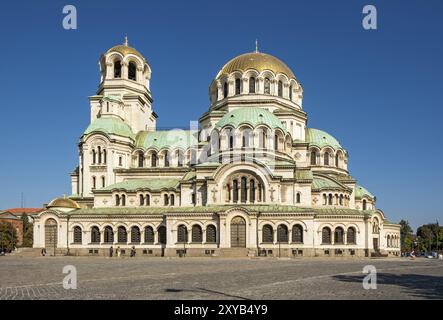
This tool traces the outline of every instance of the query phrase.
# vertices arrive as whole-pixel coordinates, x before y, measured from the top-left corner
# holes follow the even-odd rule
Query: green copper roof
[[[295,174],[295,175],[297,181],[303,180],[302,181],[310,180],[309,181],[313,179],[313,175],[311,170],[296,169]]]
[[[340,183],[331,178],[327,178],[322,176],[314,175],[313,177],[312,186],[312,190],[321,190],[325,189],[342,190],[347,190],[348,188]]]
[[[158,151],[162,149],[172,149],[179,148],[186,149],[197,144],[198,142],[197,136],[197,132],[193,133],[192,131],[188,130],[167,130],[163,131],[142,131],[137,134],[136,141],[136,147],[141,148],[146,150],[151,148]]]
[[[85,131],[84,136],[93,132],[104,132],[102,133],[117,135],[130,138],[134,140],[135,136],[131,130],[128,124],[127,124],[118,118],[112,117],[102,117],[98,118],[91,123]]]
[[[363,187],[359,185],[356,185],[355,190],[355,198],[360,199],[364,197],[366,197],[371,199],[375,198],[374,197],[368,190]]]
[[[306,142],[307,142],[311,145],[318,146],[316,147],[322,148],[328,146],[329,146],[336,150],[338,149],[342,149],[341,145],[339,143],[334,137],[327,133],[319,129],[307,128],[306,133]]]
[[[248,124],[254,128],[261,124],[264,124],[268,126],[272,129],[280,128],[283,132],[287,132],[279,118],[269,111],[265,109],[253,107],[241,107],[243,108],[236,109],[228,113],[221,118],[216,124],[215,128],[220,129],[226,126],[231,126],[237,128],[243,124]]]
[[[123,103],[123,100],[118,96],[111,95],[107,95],[103,97],[103,100],[106,100],[119,103]]]
[[[175,179],[131,179],[125,181],[110,185],[104,188],[97,190],[98,192],[102,191],[123,190],[130,191],[134,191],[144,189],[155,191],[165,190],[172,189],[177,189],[179,185],[179,180]]]

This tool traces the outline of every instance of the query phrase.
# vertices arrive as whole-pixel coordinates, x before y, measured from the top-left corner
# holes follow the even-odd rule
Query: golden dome
[[[125,37],[125,39],[124,44],[121,45],[117,45],[111,48],[106,53],[117,52],[123,55],[124,56],[131,54],[135,55],[142,59],[144,62],[145,60],[145,59],[141,54],[141,53],[134,48],[129,46],[128,43],[127,37]]]
[[[239,71],[244,72],[249,69],[254,69],[260,72],[266,70],[270,70],[276,74],[280,73],[284,74],[290,78],[295,78],[295,76],[288,66],[283,62],[277,58],[271,55],[259,52],[253,52],[240,55],[234,58],[224,65],[223,67],[217,75],[217,79],[218,78],[223,75],[227,75],[235,71]]]
[[[74,201],[68,198],[57,198],[53,200],[47,205],[47,208],[58,207],[65,208],[80,209],[80,206]]]

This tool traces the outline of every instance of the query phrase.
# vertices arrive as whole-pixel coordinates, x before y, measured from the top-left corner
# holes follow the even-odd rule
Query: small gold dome
[[[117,45],[111,48],[106,53],[117,52],[123,55],[124,56],[131,54],[135,55],[142,59],[144,61],[146,61],[144,57],[141,54],[141,53],[134,48],[129,46],[127,37],[125,37],[124,43],[121,45]]]
[[[57,198],[53,200],[47,205],[47,208],[58,207],[65,208],[80,209],[80,206],[74,201],[68,198]]]
[[[259,52],[253,52],[240,55],[234,58],[224,65],[218,74],[216,78],[218,78],[223,75],[227,75],[235,71],[239,71],[244,72],[249,69],[254,69],[260,72],[266,70],[270,70],[276,74],[278,73],[282,73],[291,78],[295,79],[295,76],[288,66],[283,62],[277,58],[271,55]]]

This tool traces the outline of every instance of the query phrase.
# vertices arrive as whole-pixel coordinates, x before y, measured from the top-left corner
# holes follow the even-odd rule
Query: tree
[[[433,223],[427,224],[420,226],[417,230],[417,235],[420,239],[420,243],[421,243],[423,248],[426,248],[426,250],[430,251],[434,249],[437,249],[437,244],[438,242],[438,247],[441,248],[442,244],[441,242],[443,238],[441,237],[443,228],[439,226],[438,221],[437,223]]]
[[[33,227],[32,223],[29,222],[29,219],[27,215],[25,214],[23,214],[21,220],[22,218],[23,228],[23,241],[22,246],[25,247],[32,247],[33,243]]]
[[[414,238],[412,233],[412,229],[408,221],[402,219],[399,223],[401,227],[400,228],[400,234],[401,250],[404,251],[408,251],[412,249],[413,248]]]
[[[11,223],[7,222],[1,222],[0,225],[0,249],[4,249],[13,250],[13,249],[17,242],[17,233],[15,229]]]

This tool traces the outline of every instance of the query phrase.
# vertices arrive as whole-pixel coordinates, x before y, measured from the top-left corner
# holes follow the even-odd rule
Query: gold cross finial
[[[126,34],[124,40],[124,45],[127,46],[128,46],[128,38]]]
[[[255,42],[255,52],[258,53],[259,52],[258,49],[258,39],[256,39]]]

